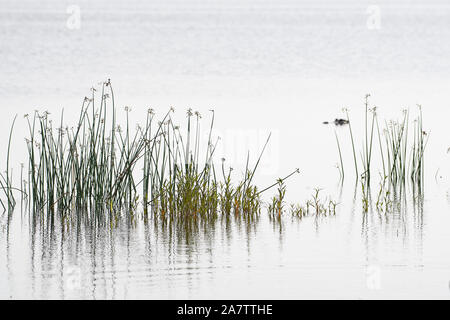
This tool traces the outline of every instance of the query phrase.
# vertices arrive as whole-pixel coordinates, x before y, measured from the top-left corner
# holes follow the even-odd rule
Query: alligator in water
[[[335,119],[333,123],[337,126],[340,125],[344,125],[349,123],[349,121],[344,119]],[[324,121],[323,124],[329,124],[329,122],[328,121]]]

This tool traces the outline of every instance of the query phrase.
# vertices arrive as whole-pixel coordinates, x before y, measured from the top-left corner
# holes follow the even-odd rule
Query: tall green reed
[[[15,116],[12,124],[10,130],[8,141],[7,151],[6,158],[6,167],[5,176],[0,172],[0,187],[4,194],[6,199],[7,205],[0,199],[0,203],[4,211],[10,213],[15,209],[16,202],[13,191],[17,189],[12,186],[12,174],[10,166],[10,159],[11,143],[14,126],[15,122],[16,122],[17,116]]]

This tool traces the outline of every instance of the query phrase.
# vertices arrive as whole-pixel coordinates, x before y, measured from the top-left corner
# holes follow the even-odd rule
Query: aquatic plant
[[[405,195],[407,183],[411,186],[413,191],[413,196],[421,195],[423,190],[424,174],[424,155],[429,135],[423,129],[422,110],[420,104],[417,108],[419,112],[417,118],[413,120],[413,135],[409,133],[410,122],[409,110],[403,110],[402,118],[398,121],[385,121],[385,127],[380,129],[377,112],[377,107],[369,107],[369,95],[365,95],[364,131],[362,135],[362,148],[360,152],[360,159],[363,171],[359,176],[358,171],[358,164],[356,157],[355,141],[348,110],[344,108],[343,110],[347,117],[352,148],[356,181],[360,180],[362,207],[363,212],[367,212],[371,204],[371,173],[374,167],[378,169],[381,177],[380,188],[376,200],[375,206],[377,210],[387,212],[391,210],[393,203],[397,201],[393,196],[401,198]],[[335,130],[335,133],[340,163],[340,181],[344,176],[342,155],[338,136]],[[372,160],[377,148],[380,162],[374,166]],[[378,147],[374,143],[374,135],[378,135]]]
[[[361,189],[362,193],[361,192],[362,209],[364,213],[368,211],[370,203],[370,188],[365,177],[362,177],[361,185]]]
[[[208,129],[208,139],[205,147],[201,143],[200,123],[202,115],[188,108],[186,128],[184,132],[173,122],[172,114],[176,111],[172,108],[157,121],[154,109],[148,109],[144,125],[133,130],[130,124],[130,107],[124,107],[124,124],[118,122],[113,89],[109,80],[102,84],[101,91],[91,87],[91,97],[84,97],[77,123],[72,127],[65,125],[63,111],[56,128],[48,112],[35,111],[32,116],[25,115],[28,131],[26,142],[28,154],[28,172],[24,175],[22,167],[20,188],[21,198],[34,220],[52,224],[57,216],[60,221],[72,222],[81,220],[100,224],[108,222],[115,224],[123,212],[133,220],[140,208],[145,219],[151,216],[165,222],[214,219],[219,215],[241,217],[252,217],[260,214],[262,202],[261,194],[275,186],[274,184],[260,191],[252,182],[271,135],[269,135],[254,165],[250,165],[250,153],[241,180],[232,181],[232,168],[225,169],[225,159],[222,159],[221,174],[216,170],[214,156],[219,138],[213,139],[214,111],[210,109],[211,119]],[[8,202],[8,207],[11,212],[15,204],[12,189],[12,176],[9,170],[9,150],[8,146],[6,176],[1,176],[0,184]],[[298,169],[276,182],[284,185],[284,181],[298,171]],[[283,199],[276,208],[280,214],[283,209]],[[142,167],[142,173],[137,172]]]
[[[145,137],[151,127],[137,128],[135,133],[131,134],[128,120],[129,108],[125,107],[127,125],[123,131],[116,123],[116,112],[114,104],[114,96],[110,81],[103,83],[99,105],[96,107],[95,93],[97,89],[91,88],[92,96],[83,100],[78,123],[73,127],[64,127],[64,118],[62,113],[59,126],[55,129],[47,111],[40,114],[37,110],[32,117],[26,116],[30,137],[26,139],[29,158],[28,165],[28,203],[30,211],[36,214],[45,214],[48,219],[53,220],[56,210],[63,216],[74,212],[88,219],[101,221],[106,208],[112,213],[125,205],[129,211],[134,208],[138,198],[136,192],[137,185],[133,171],[147,144],[155,140],[147,141]],[[107,129],[108,116],[112,120]],[[162,128],[158,125],[157,136]],[[112,104],[107,104],[110,98]]]
[[[372,155],[373,139],[374,126],[376,115],[376,107],[369,109],[369,103],[368,99],[370,96],[368,93],[365,97],[365,141],[363,150],[362,155],[362,160],[364,171],[363,175],[365,180],[367,181],[367,184],[370,184],[371,162]],[[372,113],[372,116],[370,132],[370,139],[369,141],[368,122],[368,112]]]
[[[374,131],[376,126],[378,138],[378,147],[383,171],[383,175],[387,175],[389,182],[395,185],[400,182],[404,182],[408,174],[407,164],[409,164],[409,177],[412,182],[423,181],[423,170],[424,152],[428,137],[422,126],[422,112],[419,105],[419,115],[414,121],[414,129],[413,144],[409,144],[408,136],[409,122],[409,111],[404,109],[402,121],[386,121],[384,130],[380,131],[377,114],[377,107],[370,108],[368,99],[371,95],[365,95],[365,104],[364,131],[362,140],[362,148],[360,152],[361,163],[364,170],[360,177],[365,179],[367,184],[370,186],[370,180],[372,164]],[[343,109],[347,116],[353,154],[355,171],[358,179],[358,164],[356,160],[356,154],[354,138],[348,111],[347,109]],[[335,131],[338,146],[339,158],[342,159],[341,151],[338,138]],[[371,116],[369,122],[369,114],[373,114]]]
[[[419,187],[423,188],[424,166],[424,154],[425,148],[427,144],[429,136],[423,129],[422,122],[422,107],[418,104],[419,113],[419,117],[415,120],[414,125],[414,137],[411,157],[409,170],[411,180],[416,183]]]
[[[6,165],[5,176],[0,172],[0,188],[4,194],[7,201],[7,207],[4,203],[0,197],[0,203],[4,211],[6,211],[10,214],[15,209],[16,202],[13,191],[13,190],[17,189],[12,186],[12,173],[10,167],[10,158],[11,142],[14,125],[16,121],[17,116],[15,116],[12,124],[10,130],[8,141],[7,153],[6,158]]]
[[[275,217],[280,218],[284,210],[285,202],[284,200],[286,192],[286,187],[284,182],[282,179],[278,179],[277,184],[278,182],[277,195],[273,197],[271,202],[269,205],[268,209],[269,215],[273,216],[271,217],[277,216]]]
[[[320,188],[315,188],[310,200],[309,198],[304,205],[298,204],[290,204],[290,210],[291,216],[301,219],[305,217],[312,216],[318,217],[321,216],[334,216],[336,213],[336,209],[337,203],[328,197],[322,199],[319,194],[321,190]]]
[[[357,160],[354,141],[352,128],[351,126],[351,122],[349,117],[348,110],[349,109],[345,108],[343,110],[346,114],[350,135],[352,147],[354,164],[355,172],[355,177],[357,182],[359,176],[358,169]]]
[[[389,212],[392,210],[393,201],[391,198],[391,194],[390,190],[386,187],[387,176],[382,176],[382,178],[379,185],[379,189],[375,206],[378,211]]]
[[[342,154],[338,137],[336,131],[335,132],[336,141],[339,155],[340,163],[340,165],[337,165],[338,171],[339,169],[340,177],[340,181],[343,182],[344,180],[344,167],[343,163]]]

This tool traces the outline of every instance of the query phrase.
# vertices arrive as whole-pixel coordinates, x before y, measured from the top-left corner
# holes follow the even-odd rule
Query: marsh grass
[[[136,189],[138,184],[133,172],[137,163],[142,157],[146,146],[154,141],[155,137],[150,141],[144,139],[151,127],[142,128],[138,127],[133,134],[130,129],[128,119],[129,107],[125,108],[126,127],[123,131],[116,123],[116,110],[114,104],[114,96],[110,81],[103,83],[100,95],[100,101],[95,97],[97,89],[92,88],[92,96],[84,99],[77,124],[73,127],[64,126],[64,113],[61,114],[59,126],[55,127],[49,113],[36,111],[31,117],[26,115],[29,132],[29,136],[26,140],[28,153],[28,179],[27,183],[28,207],[34,216],[53,221],[55,212],[70,220],[72,213],[89,220],[102,221],[107,210],[111,215],[125,207],[132,212],[138,200]],[[156,131],[157,137],[162,128],[160,124]],[[111,119],[108,126],[107,119]]]
[[[361,186],[363,211],[368,212],[371,200],[371,174],[374,167],[378,169],[381,177],[380,188],[377,196],[376,207],[381,208],[385,211],[390,207],[393,201],[390,197],[395,194],[401,197],[405,195],[407,184],[413,189],[413,196],[422,194],[424,179],[424,154],[429,135],[423,129],[422,108],[418,105],[418,117],[411,122],[409,110],[403,110],[402,116],[400,120],[385,121],[384,129],[380,130],[377,112],[377,107],[370,107],[369,100],[370,95],[365,95],[364,125],[360,155],[361,165],[363,169],[362,173],[358,176],[358,164],[356,157],[355,141],[348,110],[344,109],[349,125],[350,140],[352,148],[356,181],[360,180]],[[343,167],[341,150],[337,134],[336,137],[341,167]],[[378,165],[373,165],[374,153],[378,152]],[[339,176],[343,179],[343,168]],[[413,133],[409,133],[412,125]],[[378,139],[378,149],[376,144]]]
[[[202,145],[201,114],[187,109],[185,130],[173,122],[173,107],[158,120],[153,109],[147,111],[144,125],[132,128],[130,122],[131,108],[125,107],[119,124],[112,85],[109,80],[102,84],[99,90],[92,88],[90,97],[84,97],[77,124],[70,127],[65,124],[64,111],[56,124],[48,112],[35,111],[32,115],[25,115],[28,131],[26,142],[28,162],[21,170],[20,192],[21,202],[28,210],[33,221],[53,225],[55,218],[68,224],[75,223],[116,224],[123,214],[133,222],[138,214],[146,220],[153,217],[161,223],[180,223],[187,227],[200,221],[215,221],[220,216],[251,220],[260,214],[262,205],[261,194],[298,172],[298,169],[269,187],[259,190],[253,181],[262,157],[270,139],[270,134],[253,165],[248,153],[243,177],[239,180],[232,179],[232,168],[226,168],[224,158],[219,169],[214,157],[219,138],[212,138],[215,118],[214,110],[210,110],[210,121],[208,125],[206,145]],[[12,211],[16,203],[13,195],[12,176],[9,167],[9,150],[8,146],[6,176],[1,175],[0,182],[6,201],[1,203],[5,210]],[[282,211],[281,202],[276,209]]]

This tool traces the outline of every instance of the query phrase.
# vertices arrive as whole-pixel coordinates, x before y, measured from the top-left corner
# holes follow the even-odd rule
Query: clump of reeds
[[[423,189],[424,177],[424,153],[428,138],[428,134],[423,130],[422,123],[422,111],[420,106],[418,106],[419,111],[419,115],[413,122],[414,131],[412,140],[409,134],[409,129],[410,123],[408,110],[403,110],[403,117],[401,121],[390,121],[386,123],[386,127],[383,132],[385,137],[385,144],[384,148],[380,146],[382,152],[383,176],[387,177],[387,189],[389,193],[398,193],[400,197],[405,194],[405,186],[408,181],[412,187],[414,193],[421,193]]]
[[[149,215],[165,221],[180,221],[214,219],[220,214],[227,216],[259,216],[261,209],[261,194],[275,185],[270,186],[261,191],[253,183],[254,176],[269,140],[269,136],[254,165],[250,167],[250,156],[247,157],[247,164],[241,181],[232,181],[232,168],[225,169],[225,158],[218,172],[215,167],[214,154],[219,138],[213,139],[214,111],[211,109],[211,121],[208,127],[208,140],[206,146],[201,146],[200,113],[188,110],[185,130],[174,124],[172,116],[175,110],[171,108],[158,122],[152,109],[148,109],[144,126],[138,125],[135,130],[131,128],[129,117],[132,108],[124,107],[124,124],[118,122],[113,89],[109,80],[102,84],[100,93],[93,87],[91,96],[84,99],[78,121],[73,127],[65,126],[63,113],[56,126],[48,112],[36,112],[31,116],[25,115],[30,135],[26,140],[28,155],[28,168],[27,179],[21,179],[20,189],[27,200],[26,204],[33,217],[42,221],[53,222],[56,214],[63,221],[85,220],[100,223],[107,221],[114,223],[124,211],[131,219],[140,207],[146,219]],[[1,176],[0,185],[7,198],[9,209],[13,209],[15,202],[12,192],[8,147],[6,177]],[[142,173],[136,172],[142,167]],[[296,170],[281,181],[291,176]]]
[[[372,157],[374,133],[375,125],[377,130],[381,163],[383,170],[383,175],[387,176],[388,182],[394,185],[405,182],[409,175],[411,182],[415,183],[423,181],[424,168],[423,164],[424,160],[424,152],[427,142],[428,137],[422,126],[422,110],[418,105],[419,113],[418,117],[414,121],[414,132],[412,145],[410,144],[409,135],[409,110],[403,110],[403,118],[399,121],[390,121],[385,123],[385,127],[381,134],[378,122],[376,107],[369,108],[368,97],[371,95],[366,95],[365,106],[365,131],[363,141],[363,147],[361,153],[361,160],[364,170],[360,177],[365,178],[366,183],[370,184],[371,163]],[[354,146],[353,135],[350,124],[349,127],[352,146]],[[371,119],[369,128],[368,113],[372,113]],[[354,165],[357,173],[357,162],[355,161]],[[356,161],[356,152],[353,148],[354,157]],[[384,135],[384,140],[381,136]],[[409,163],[409,168],[406,167]]]
[[[375,124],[377,122],[376,117],[376,107],[369,108],[369,99],[370,95],[368,93],[365,97],[365,102],[364,133],[362,144],[362,149],[360,152],[361,163],[363,168],[363,172],[361,174],[361,178],[365,180],[365,181],[370,184],[371,165],[373,145],[373,140]],[[359,178],[358,163],[356,154],[355,143],[350,119],[348,111],[345,107],[343,110],[346,115],[349,129],[350,137],[352,148],[356,180],[360,179]],[[341,170],[341,177],[343,180],[344,172],[341,151],[337,134],[336,137],[341,165],[340,172]],[[370,118],[370,113],[372,115]]]
[[[31,116],[26,115],[30,136],[26,139],[29,158],[27,191],[29,209],[34,213],[45,214],[53,221],[54,213],[58,212],[64,216],[74,212],[88,219],[102,220],[106,211],[113,213],[125,207],[129,210],[135,209],[138,198],[136,190],[137,186],[136,177],[133,173],[137,163],[142,157],[147,146],[155,141],[159,137],[162,125],[157,125],[155,136],[149,140],[145,139],[152,127],[137,127],[134,133],[130,128],[129,119],[130,108],[125,107],[126,126],[123,130],[116,122],[116,111],[113,91],[109,81],[102,84],[99,102],[95,96],[96,89],[92,88],[92,96],[84,99],[77,124],[73,127],[65,126],[62,113],[59,124],[55,127],[47,112],[40,113],[37,111]]]
[[[385,122],[385,128],[381,130],[378,122],[377,107],[370,108],[368,99],[371,95],[365,95],[365,103],[364,132],[362,136],[362,149],[360,152],[360,158],[363,171],[359,176],[354,137],[347,109],[343,109],[349,122],[349,131],[353,154],[354,166],[356,174],[356,179],[361,181],[363,211],[367,212],[369,208],[370,197],[371,175],[373,167],[373,153],[377,151],[374,141],[378,135],[378,149],[380,162],[378,168],[381,172],[383,178],[381,190],[377,198],[377,206],[382,205],[386,211],[386,206],[390,206],[391,201],[388,201],[388,197],[394,193],[404,196],[405,186],[408,181],[415,191],[421,193],[423,188],[424,166],[424,153],[428,138],[427,133],[423,130],[422,123],[422,111],[420,105],[418,117],[413,122],[414,130],[412,140],[409,131],[410,123],[408,110],[404,110],[401,120]],[[336,134],[336,138],[341,163],[340,168],[340,178],[343,179],[344,174],[340,144]]]

